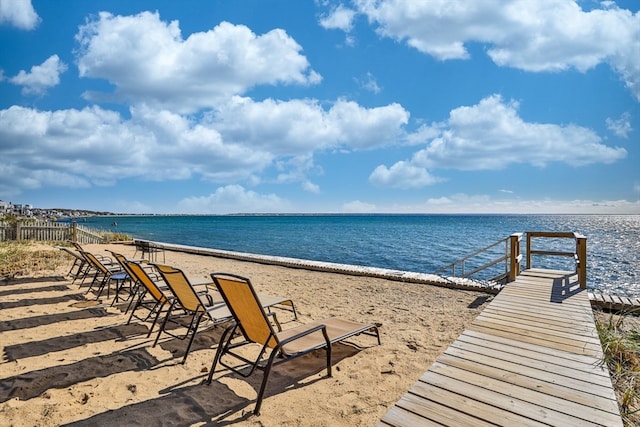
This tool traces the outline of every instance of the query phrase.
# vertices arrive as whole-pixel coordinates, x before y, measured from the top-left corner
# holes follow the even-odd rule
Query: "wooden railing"
[[[503,262],[505,266],[505,272],[491,277],[488,281],[503,283],[514,281],[521,272],[522,257],[520,243],[522,239],[523,233],[514,233],[508,237],[481,249],[463,258],[457,260],[435,271],[434,274],[443,274],[448,273],[453,277],[471,278],[478,273]],[[550,256],[573,257],[575,264],[575,270],[578,275],[578,280],[582,289],[586,289],[586,261],[587,257],[586,238],[578,233],[568,232],[540,232],[530,231],[526,233],[526,269],[532,268],[532,256]],[[567,251],[532,249],[532,242],[533,238],[562,239],[570,238],[575,240],[575,250]],[[487,258],[489,252],[501,244],[505,245],[504,255],[497,256],[472,269],[467,269],[466,265],[473,259],[480,257]]]
[[[529,269],[533,267],[532,261],[532,257],[536,255],[570,257],[574,259],[575,265],[575,270],[578,275],[578,280],[582,289],[586,289],[587,278],[586,274],[587,262],[587,254],[586,237],[578,233],[570,232],[527,232],[526,248],[527,259],[526,268]],[[575,239],[575,250],[571,251],[541,250],[536,250],[532,249],[532,238]]]
[[[93,243],[103,243],[106,238],[89,229],[78,225],[74,222],[68,223],[63,223],[34,220],[19,220],[14,222],[0,222],[0,241],[15,240],[21,241],[25,240],[42,241],[65,241],[70,240],[75,242],[88,244]]]

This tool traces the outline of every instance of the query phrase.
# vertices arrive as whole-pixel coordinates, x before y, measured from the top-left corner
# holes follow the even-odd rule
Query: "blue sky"
[[[640,213],[640,5],[637,1],[497,0],[450,1],[378,0],[333,1],[203,0],[170,1],[101,0],[0,0],[0,200],[46,208],[60,207],[130,213],[285,213]]]

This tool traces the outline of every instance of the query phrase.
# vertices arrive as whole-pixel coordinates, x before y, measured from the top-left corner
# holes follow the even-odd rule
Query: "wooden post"
[[[21,230],[22,226],[22,220],[17,220],[16,223],[15,227],[16,237],[15,239],[18,241],[22,240],[21,234],[22,234]]]
[[[77,242],[77,224],[74,220],[71,224],[72,234],[71,238],[72,242]]]
[[[521,260],[520,249],[520,241],[523,233],[515,233],[509,236],[510,254],[510,263],[509,278],[509,282],[515,281],[520,272],[520,264]]]
[[[526,258],[527,260],[526,265],[526,269],[530,269],[531,267],[531,233],[527,231],[526,248]]]
[[[587,241],[586,237],[578,234],[576,234],[576,252],[578,260],[577,270],[578,274],[578,279],[581,289],[586,289],[587,281]]]

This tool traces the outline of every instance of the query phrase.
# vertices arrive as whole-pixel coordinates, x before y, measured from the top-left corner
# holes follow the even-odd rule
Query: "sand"
[[[3,356],[0,366],[0,426],[108,425],[219,425],[236,424],[242,426],[373,426],[478,314],[487,298],[485,294],[380,279],[311,271],[167,251],[166,263],[182,269],[194,280],[202,281],[216,270],[248,276],[259,293],[284,296],[294,300],[299,317],[297,322],[289,312],[279,311],[277,315],[284,328],[332,316],[368,323],[379,321],[382,344],[378,345],[374,338],[362,336],[334,346],[333,377],[326,377],[324,352],[313,353],[276,367],[271,374],[260,416],[252,414],[263,372],[244,378],[226,369],[216,371],[211,385],[204,385],[223,327],[201,329],[185,364],[180,364],[187,343],[163,334],[156,348],[151,347],[156,334],[146,339],[149,323],[135,321],[128,325],[123,305],[110,306],[111,300],[96,301],[94,295],[66,276],[72,261],[54,271],[0,282],[0,345]],[[135,248],[127,245],[85,245],[89,251],[102,254],[110,248],[132,258]]]

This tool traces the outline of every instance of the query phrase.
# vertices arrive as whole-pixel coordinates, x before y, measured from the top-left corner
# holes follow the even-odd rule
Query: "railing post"
[[[520,250],[520,242],[522,233],[515,233],[509,236],[510,254],[510,263],[509,278],[509,282],[515,281],[520,272],[520,263],[521,259]]]
[[[576,234],[576,252],[578,260],[577,270],[578,274],[578,279],[581,289],[586,289],[587,281],[587,241],[586,237],[578,234]]]
[[[72,242],[77,242],[77,224],[74,220],[72,223],[71,221],[71,238]]]
[[[531,267],[531,233],[527,231],[526,246],[526,258],[527,260],[526,265],[526,269],[530,269]]]

